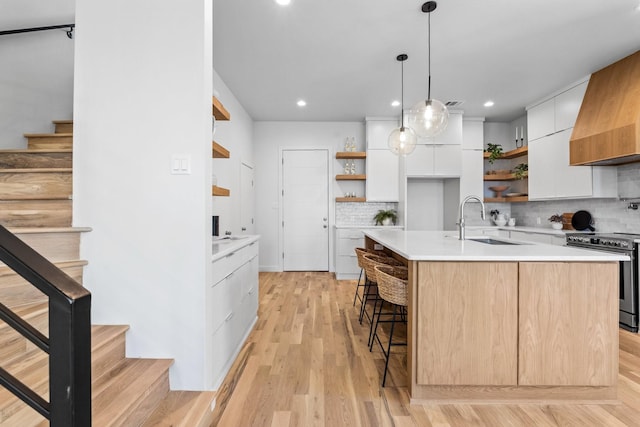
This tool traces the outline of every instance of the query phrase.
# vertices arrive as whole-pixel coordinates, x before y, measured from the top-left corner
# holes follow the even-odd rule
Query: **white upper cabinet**
[[[556,131],[560,131],[574,127],[586,90],[588,82],[584,82],[562,93],[555,97],[555,125]]]
[[[463,120],[462,127],[463,134],[462,139],[462,150],[484,150],[484,119],[471,118]]]
[[[409,177],[460,177],[462,170],[462,151],[459,145],[418,145],[413,153],[407,156],[405,162],[406,166],[405,175]]]
[[[431,144],[438,145],[461,145],[463,142],[463,126],[462,113],[456,111],[450,112],[447,126],[442,133],[432,138],[418,138],[418,144],[420,145],[424,144],[431,145]]]
[[[367,119],[366,124],[366,130],[367,150],[378,149],[388,150],[388,138],[392,131],[399,126],[399,120],[393,119]]]
[[[569,166],[569,144],[572,128],[564,130],[538,139],[530,142],[528,151],[529,167],[529,177],[528,182],[529,200],[540,200],[597,197],[617,197],[617,168],[606,167],[574,166]]]
[[[399,202],[399,176],[400,170],[399,157],[391,152],[388,147],[388,138],[391,132],[398,127],[400,121],[393,119],[367,119],[366,124],[367,153],[366,168],[367,179],[366,180],[366,197],[367,201],[391,202]]]
[[[532,107],[527,110],[527,117],[528,137],[530,141],[573,127],[575,123],[587,86],[588,82],[584,81],[562,92],[551,98]]]
[[[476,195],[482,198],[483,190],[483,177],[484,171],[483,152],[480,150],[462,150],[462,168],[463,172],[460,177],[460,200],[469,195]]]

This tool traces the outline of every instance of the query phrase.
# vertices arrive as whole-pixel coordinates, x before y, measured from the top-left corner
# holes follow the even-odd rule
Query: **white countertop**
[[[221,238],[215,237],[212,238],[212,262],[224,257],[241,248],[259,240],[260,236],[258,235],[236,235],[226,239],[225,236]]]
[[[404,227],[399,225],[389,226],[364,225],[335,225],[333,226],[337,229],[390,229],[404,229]]]
[[[473,230],[467,230],[467,240],[463,241],[458,240],[458,231],[420,231],[376,230],[365,230],[364,234],[387,248],[409,260],[422,261],[578,261],[582,262],[611,261],[622,261],[629,260],[628,256],[600,251],[593,251],[572,247],[526,242],[520,242],[516,240],[483,235],[474,235]],[[515,242],[521,243],[517,245],[494,245],[468,240],[475,237]]]

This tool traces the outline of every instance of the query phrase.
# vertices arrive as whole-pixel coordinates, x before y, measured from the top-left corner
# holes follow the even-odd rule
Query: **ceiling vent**
[[[447,108],[453,107],[457,107],[463,104],[465,102],[463,101],[446,101],[445,104]]]

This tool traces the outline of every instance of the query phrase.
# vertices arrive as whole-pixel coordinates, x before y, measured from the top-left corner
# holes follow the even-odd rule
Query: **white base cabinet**
[[[254,241],[222,258],[213,262],[213,280],[206,293],[206,317],[207,353],[205,371],[208,389],[215,390],[222,382],[257,318],[258,302],[258,271],[259,267],[258,256],[258,242]]]

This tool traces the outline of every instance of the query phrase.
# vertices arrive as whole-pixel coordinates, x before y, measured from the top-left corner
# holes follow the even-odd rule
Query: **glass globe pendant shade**
[[[441,133],[447,127],[449,114],[447,107],[440,101],[433,99],[419,102],[413,106],[408,115],[408,126],[413,129],[418,136],[424,138],[433,137]]]
[[[401,127],[393,130],[389,136],[388,141],[389,148],[395,155],[406,155],[412,153],[415,149],[417,141],[417,137],[414,131],[410,127],[401,126]]]

